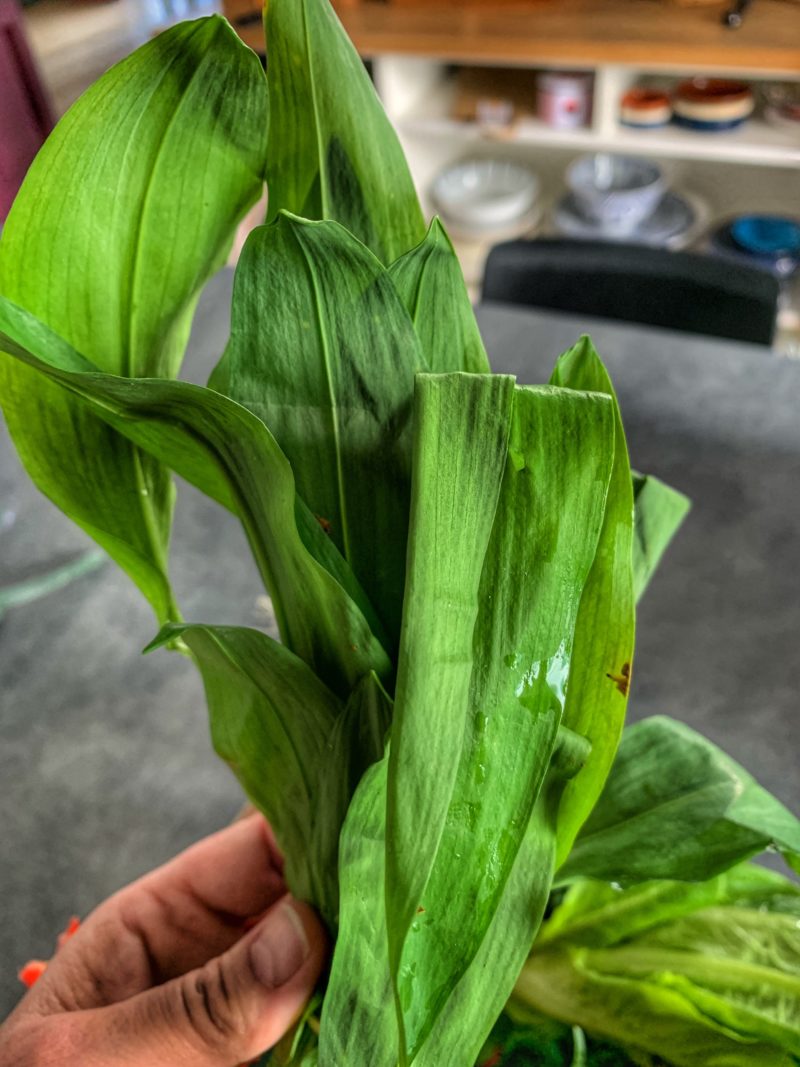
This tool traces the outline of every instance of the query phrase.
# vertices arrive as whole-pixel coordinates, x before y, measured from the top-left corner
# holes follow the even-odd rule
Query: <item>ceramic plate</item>
[[[573,195],[569,194],[560,201],[555,210],[554,221],[557,228],[562,234],[578,238],[628,242],[666,248],[680,244],[698,220],[696,211],[689,201],[674,192],[667,192],[653,213],[631,231],[622,231],[604,226],[585,216],[581,211]]]

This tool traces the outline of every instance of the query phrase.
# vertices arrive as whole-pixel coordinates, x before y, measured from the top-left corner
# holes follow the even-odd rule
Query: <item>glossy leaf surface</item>
[[[583,828],[566,863],[559,872],[560,883],[582,876],[628,885],[653,879],[702,881],[771,846],[792,853],[800,853],[800,821],[727,755],[688,726],[664,717],[651,717],[628,728],[601,798]]]
[[[591,341],[586,336],[559,359],[550,382],[571,389],[591,391],[609,396],[614,410],[614,437],[605,447],[614,458],[602,529],[593,563],[582,597],[575,632],[575,646],[568,679],[564,724],[590,742],[592,750],[583,769],[566,787],[559,812],[558,863],[567,857],[576,834],[591,811],[609,772],[623,727],[632,668],[635,625],[635,607],[632,568],[633,508],[630,465],[620,413],[611,381]]]
[[[389,660],[370,626],[365,598],[317,524],[298,506],[291,468],[267,429],[255,415],[217,392],[181,382],[162,380],[132,380],[98,373],[87,360],[31,316],[0,298],[0,344],[14,356],[77,398],[126,437],[233,510],[240,517],[274,605],[284,642],[341,696],[347,696],[364,673],[374,669],[381,677],[390,671]],[[317,561],[330,555],[327,569]],[[346,587],[330,573],[337,570]],[[306,545],[314,539],[313,556]]]
[[[338,220],[387,265],[422,240],[426,229],[404,153],[361,60],[327,0],[272,0],[264,7],[271,114],[268,156],[269,218],[284,209],[307,218]]]
[[[452,990],[477,952],[496,910],[524,835],[553,751],[562,712],[575,617],[600,530],[613,450],[613,414],[609,399],[547,388],[516,389],[500,495],[494,496],[508,393],[493,401],[491,419],[472,406],[503,385],[500,377],[431,376],[419,378],[409,565],[388,782],[387,908],[390,955],[409,1061],[416,1055]]]
[[[389,273],[413,321],[430,371],[440,373],[462,370],[475,373],[489,373],[490,367],[466,287],[460,265],[451,243],[439,219],[434,218],[423,241],[390,265]]]
[[[218,375],[211,382],[258,415],[270,429],[293,467],[299,495],[319,518],[356,575],[395,643],[398,638],[402,605],[410,484],[412,404],[415,372],[426,368],[412,322],[387,272],[369,250],[335,222],[307,222],[284,214],[274,223],[251,233],[238,266],[234,290],[231,339]]]
[[[33,164],[6,223],[0,245],[0,293],[33,313],[104,371],[129,376],[175,376],[187,340],[194,306],[204,280],[223,262],[237,222],[262,189],[268,112],[265,80],[257,60],[222,19],[213,17],[171,28],[113,68],[86,92],[62,119]],[[8,426],[29,474],[43,492],[102,545],[139,585],[161,619],[177,615],[166,573],[173,492],[167,469],[120,437],[69,396],[22,365],[0,357],[0,393]]]
[[[487,934],[473,960],[454,990],[416,1062],[419,1067],[436,1067],[444,1063],[473,1063],[490,1027],[505,1006],[529,953],[547,902],[555,865],[556,817],[563,788],[584,763],[588,753],[588,743],[561,727],[548,772],[500,902]]]

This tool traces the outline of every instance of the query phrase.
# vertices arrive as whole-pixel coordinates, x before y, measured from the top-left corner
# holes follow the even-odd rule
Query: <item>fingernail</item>
[[[268,988],[274,989],[287,983],[300,969],[310,954],[310,945],[300,916],[290,903],[281,903],[275,907],[264,921],[258,937],[253,941],[250,951],[253,970],[260,982]]]

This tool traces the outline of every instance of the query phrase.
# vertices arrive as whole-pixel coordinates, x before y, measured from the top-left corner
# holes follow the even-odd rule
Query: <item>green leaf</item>
[[[327,756],[326,742],[342,709],[339,701],[299,658],[262,632],[246,628],[202,625],[167,625],[149,648],[154,648],[180,636],[189,647],[203,677],[210,718],[212,742],[218,755],[231,767],[253,804],[268,817],[286,859],[287,882],[294,895],[327,912],[335,895],[335,869],[318,867],[309,840],[309,827],[313,825],[319,805],[318,776]]]
[[[459,1064],[473,1062],[490,1027],[506,1004],[529,953],[547,902],[555,865],[556,817],[563,788],[585,762],[589,747],[585,741],[561,726],[550,767],[500,902],[489,929],[472,962],[455,988],[416,1061],[416,1067],[437,1067],[445,1063]]]
[[[619,885],[593,881],[580,881],[570,888],[563,900],[543,928],[537,940],[537,947],[545,948],[558,941],[593,947],[608,947],[697,910],[722,905],[746,906],[760,912],[775,910],[800,915],[800,889],[780,874],[751,863],[743,863],[705,882],[651,881],[623,890]]]
[[[746,864],[701,885],[656,882],[624,891],[608,885],[582,884],[571,889],[548,923],[517,985],[513,1003],[657,1055],[680,1067],[710,1064],[714,1067],[747,1067],[751,1064],[789,1067],[800,1048],[800,889],[775,873]]]
[[[430,371],[440,373],[462,370],[477,373],[490,373],[489,363],[467,291],[458,259],[439,219],[435,218],[421,243],[390,265],[389,273],[413,321]]]
[[[385,827],[387,759],[367,772],[351,804],[342,835],[340,866],[342,909],[340,927],[323,1012],[320,1051],[320,1067],[335,1067],[347,1063],[369,1063],[371,1067],[396,1067],[399,1055],[399,1039],[386,946],[385,873]],[[473,1063],[491,1025],[504,1006],[527,957],[547,899],[555,858],[555,819],[560,793],[567,777],[574,774],[586,754],[586,743],[561,729],[552,764],[499,907],[476,956],[457,985],[414,1062],[420,1067]]]
[[[360,783],[349,808],[341,835],[339,861],[340,905],[339,931],[333,955],[330,978],[322,1009],[318,1067],[341,1067],[346,1064],[367,1064],[371,1067],[397,1067],[399,1052],[398,1028],[393,1001],[393,988],[386,947],[385,873],[387,757],[367,771]]]
[[[0,346],[75,397],[116,430],[234,511],[241,520],[273,603],[284,642],[339,695],[346,698],[364,673],[374,670],[382,678],[391,673],[389,659],[371,627],[367,600],[317,523],[298,504],[290,465],[263,423],[251,412],[213,390],[168,380],[134,380],[98,373],[87,360],[30,315],[0,297]],[[315,538],[313,555],[306,545]]]
[[[576,614],[599,534],[613,453],[613,411],[608,398],[549,388],[516,389],[509,437],[508,416],[512,396],[510,379],[454,375],[418,377],[409,560],[390,760],[387,818],[387,905],[390,960],[402,1023],[401,1062],[412,1061],[483,940],[499,904],[550,761],[562,713]],[[492,1021],[490,1017],[477,1039],[482,1041]]]
[[[398,639],[402,606],[410,485],[412,400],[415,373],[426,366],[410,318],[388,274],[373,254],[336,222],[309,222],[282,214],[275,224],[257,229],[249,236],[237,271],[234,290],[231,339],[220,370],[211,383],[254,412],[269,427],[292,466],[301,498],[324,522],[329,535],[349,563],[395,644]]]
[[[610,769],[623,727],[632,667],[635,625],[635,606],[632,571],[633,507],[630,467],[621,416],[611,381],[589,337],[585,337],[559,359],[551,379],[553,385],[605,394],[611,398],[614,415],[614,443],[607,446],[614,456],[603,525],[595,557],[582,597],[575,632],[575,645],[569,675],[563,723],[591,743],[591,752],[583,769],[565,790],[559,814],[558,863],[565,859],[580,828],[594,806]]]
[[[597,968],[593,949],[570,948],[562,952],[545,953],[531,958],[518,981],[515,995],[531,1006],[615,1042],[661,1056],[674,1067],[786,1067],[795,1065],[791,1055],[773,1043],[752,1038],[726,1026],[720,1026],[700,1010],[678,989],[665,982],[644,980],[638,976],[605,973]]]
[[[327,739],[316,792],[318,801],[311,825],[311,844],[316,868],[331,875],[332,887],[328,908],[324,915],[330,929],[336,929],[338,922],[338,883],[336,877],[341,830],[353,795],[368,769],[383,758],[391,722],[392,702],[374,671],[363,677],[351,694],[343,711],[339,714]],[[382,893],[377,900],[382,905]]]
[[[666,972],[673,976],[671,981],[697,1008],[720,1024],[775,1043],[800,1055],[800,931],[796,914],[771,913],[742,907],[708,908],[657,929],[638,939],[635,948],[614,958],[615,971],[621,964],[628,970],[642,969],[646,974]]]
[[[651,475],[643,475],[633,472],[634,513],[633,568],[634,589],[637,601],[641,598],[666,549],[684,520],[691,507],[691,502],[686,496]]]
[[[327,0],[270,0],[265,15],[271,119],[268,153],[269,219],[283,209],[308,218],[337,220],[366,245],[387,265],[424,238],[424,222],[405,156],[361,60]]]
[[[728,756],[691,728],[666,717],[652,717],[628,728],[602,795],[559,873],[559,883],[583,876],[629,885],[653,879],[702,881],[769,847],[795,852],[800,851],[800,821]]]
[[[37,316],[103,370],[122,375],[175,376],[185,346],[197,297],[205,280],[223,262],[237,222],[263,189],[268,110],[265,80],[257,59],[222,19],[216,16],[170,28],[105,74],[64,116],[33,164],[7,220],[0,245],[0,293]],[[167,576],[167,549],[174,491],[166,468],[117,435],[73,399],[25,367],[0,356],[0,391],[6,420],[25,467],[40,489],[97,541],[131,575],[162,619],[177,616]]]

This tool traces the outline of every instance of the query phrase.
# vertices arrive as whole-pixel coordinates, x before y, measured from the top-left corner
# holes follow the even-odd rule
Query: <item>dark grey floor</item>
[[[683,718],[723,745],[795,809],[800,808],[797,768],[800,582],[800,369],[755,349],[594,323],[591,328],[619,386],[635,464],[668,480],[694,497],[695,509],[641,607],[632,715],[664,712]],[[137,652],[156,632],[151,613],[125,577],[111,565],[31,605],[12,610],[0,625],[0,892],[6,908],[0,928],[0,1019],[20,995],[14,971],[28,956],[49,955],[54,935],[72,913],[84,914],[109,892],[232,817],[241,802],[237,784],[210,751],[201,685],[188,661],[162,651],[143,658]],[[243,538],[232,518],[187,487],[181,487],[174,538],[173,575],[183,612],[188,619],[271,626]],[[0,529],[0,587],[73,556],[87,544],[86,538],[28,485],[4,431],[0,427]],[[580,327],[562,316],[484,308],[479,316],[497,370],[514,370],[522,381],[544,381],[557,353],[573,341]],[[212,282],[200,305],[187,361],[187,376],[202,382],[226,341],[230,275],[224,273]]]

